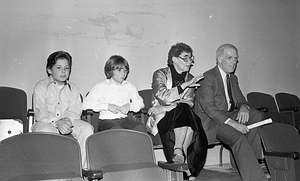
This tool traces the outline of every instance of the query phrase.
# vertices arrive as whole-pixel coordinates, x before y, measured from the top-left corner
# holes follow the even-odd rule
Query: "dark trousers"
[[[245,135],[234,128],[226,124],[217,126],[217,139],[218,139],[230,147],[240,174],[243,181],[268,181],[262,169],[259,164],[257,159],[262,157],[262,150],[260,137],[259,128],[252,129]],[[249,117],[250,117],[248,123],[245,124],[248,125],[258,122],[262,120],[263,116],[259,111],[250,108]],[[230,117],[234,120],[236,119],[238,111],[236,109],[235,111],[228,113],[229,117]]]
[[[98,130],[99,131],[101,131],[111,129],[128,129],[142,132],[147,133],[147,130],[145,125],[139,122],[132,120],[128,119],[130,118],[124,117],[126,118],[110,119],[99,119]]]

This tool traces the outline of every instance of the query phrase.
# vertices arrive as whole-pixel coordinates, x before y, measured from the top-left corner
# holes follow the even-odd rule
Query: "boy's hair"
[[[168,53],[168,58],[167,63],[168,65],[172,65],[173,63],[172,58],[175,57],[179,57],[179,56],[182,52],[191,53],[189,54],[193,55],[193,52],[192,48],[188,45],[184,43],[176,43],[175,45],[171,46],[171,48]]]
[[[104,72],[108,80],[109,79],[113,76],[113,71],[117,69],[122,68],[126,69],[128,72],[125,79],[125,81],[129,73],[129,64],[122,56],[116,55],[114,55],[110,57],[107,61],[104,67]]]
[[[48,69],[52,69],[52,68],[56,63],[58,59],[66,59],[69,63],[70,70],[69,75],[71,74],[72,61],[72,57],[71,56],[68,52],[60,51],[56,51],[49,55],[48,60],[47,58],[46,71],[47,75],[50,76],[49,72],[48,74]]]

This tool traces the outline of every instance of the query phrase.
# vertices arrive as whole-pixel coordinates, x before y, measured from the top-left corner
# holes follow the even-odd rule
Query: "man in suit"
[[[204,78],[200,83],[201,85],[196,94],[195,110],[196,114],[200,117],[205,131],[206,132],[209,144],[213,144],[216,138],[230,147],[241,177],[243,181],[267,181],[267,178],[264,173],[259,164],[258,159],[262,157],[262,150],[258,127],[250,130],[246,126],[262,120],[262,114],[258,111],[250,108],[239,87],[237,76],[232,73],[234,72],[238,61],[238,50],[234,45],[228,44],[223,44],[217,49],[216,56],[216,66],[204,73]]]

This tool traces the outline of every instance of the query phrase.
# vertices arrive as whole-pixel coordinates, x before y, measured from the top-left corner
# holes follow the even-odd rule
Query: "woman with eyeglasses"
[[[194,104],[195,88],[200,85],[198,81],[202,79],[203,75],[195,76],[195,77],[189,73],[190,68],[193,66],[194,62],[193,50],[190,46],[184,43],[177,43],[170,48],[168,55],[168,67],[156,70],[153,74],[152,86],[153,94],[153,106],[149,109],[148,113],[150,116],[147,123],[148,131],[155,134],[154,130],[158,130],[159,135],[161,139],[165,156],[168,162],[177,164],[187,163],[189,169],[185,171],[186,175],[189,180],[195,180],[203,167],[204,166],[207,152],[207,140],[206,135],[202,127],[200,118],[194,113],[193,108]]]

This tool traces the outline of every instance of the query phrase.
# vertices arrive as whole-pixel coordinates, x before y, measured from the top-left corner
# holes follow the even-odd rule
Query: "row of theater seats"
[[[5,139],[0,142],[0,181],[20,180],[24,181],[43,180],[52,181],[50,180],[83,181],[85,176],[88,180],[127,181],[127,180],[136,181],[153,181],[151,180],[162,181],[173,180],[172,175],[168,175],[166,171],[156,165],[151,138],[147,134],[135,131],[122,129],[118,130],[114,129],[100,132],[90,136],[87,141],[87,154],[89,166],[87,170],[82,170],[80,150],[78,143],[75,139],[69,137],[56,134],[46,133],[27,133],[15,135]],[[271,177],[271,181],[280,181],[284,180],[291,181],[298,181],[300,178],[300,163],[299,159],[300,147],[300,138],[296,129],[290,125],[275,122],[262,127],[261,134],[266,162]],[[177,165],[177,169],[183,169],[184,165]],[[168,169],[174,169],[173,166]]]
[[[272,96],[265,93],[251,92],[247,96],[250,106],[259,110],[265,113],[266,118],[271,117],[274,122],[271,126],[266,126],[262,127],[262,138],[268,168],[271,174],[271,178],[283,178],[297,175],[291,170],[300,168],[296,163],[298,162],[300,150],[299,142],[299,136],[293,135],[295,127],[299,128],[297,117],[297,111],[299,107],[299,99],[297,96],[285,93],[280,93],[276,94],[277,106],[275,100]],[[161,168],[157,167],[154,160],[148,160],[147,163],[138,163],[132,164],[116,162],[111,161],[115,156],[109,157],[104,154],[106,151],[99,151],[102,147],[107,148],[106,152],[119,155],[114,150],[122,151],[117,158],[132,158],[126,153],[136,153],[133,151],[142,150],[139,146],[144,144],[131,145],[127,148],[116,140],[120,140],[126,136],[121,136],[111,143],[118,143],[119,148],[112,146],[106,146],[107,138],[103,136],[106,132],[97,133],[98,124],[98,115],[91,110],[85,110],[86,119],[95,127],[96,133],[93,135],[95,142],[90,150],[94,150],[94,155],[101,154],[106,162],[114,163],[109,165],[103,165],[104,162],[96,158],[102,158],[88,153],[89,157],[94,158],[89,161],[90,169],[82,171],[77,162],[73,161],[73,165],[77,165],[77,172],[60,173],[58,170],[62,170],[57,163],[52,162],[58,168],[54,172],[57,177],[68,177],[70,173],[76,173],[77,176],[82,177],[82,174],[91,179],[104,177],[112,180],[117,178],[110,175],[116,175],[113,171],[119,171],[123,168],[130,172],[122,171],[126,175],[117,175],[118,177],[127,178],[132,177],[128,180],[133,180],[137,178],[143,177],[143,180],[147,180],[147,174],[153,172],[135,172],[137,167],[156,172],[158,178],[155,180],[165,179],[172,180],[175,176],[177,180],[182,179],[182,170],[187,169],[187,165],[177,165],[160,162],[158,164]],[[55,147],[51,149],[36,146],[32,141],[29,145],[34,149],[24,153],[25,148],[19,145],[28,145],[24,139],[35,140],[28,137],[39,135],[36,133],[22,134],[21,141],[13,141],[18,148],[3,146],[9,139],[5,139],[1,144],[1,148],[6,147],[10,149],[0,152],[1,159],[0,163],[8,163],[10,165],[0,166],[0,180],[5,180],[3,175],[11,175],[16,178],[21,177],[25,177],[20,180],[31,180],[35,177],[49,178],[53,176],[47,168],[47,173],[39,173],[39,169],[34,172],[39,174],[31,176],[26,168],[33,168],[31,170],[35,170],[35,167],[41,168],[45,165],[51,166],[50,160],[42,161],[43,165],[37,166],[41,163],[35,162],[32,164],[26,163],[28,167],[22,165],[23,170],[16,166],[21,163],[20,160],[11,163],[3,160],[9,154],[14,155],[8,150],[14,150],[19,155],[24,158],[30,158],[30,160],[36,160],[44,155],[45,158],[53,158],[47,153],[56,153],[58,160],[62,161],[65,156],[56,151],[61,150],[53,141],[41,141],[44,143],[49,143],[53,142],[53,144],[45,144],[46,146]],[[25,92],[18,89],[6,87],[0,87],[0,119],[6,119],[10,118],[23,120],[24,124],[24,133],[28,132],[28,128],[31,123],[26,122],[28,115],[33,116],[27,110],[27,97]],[[144,100],[145,108],[136,114],[130,113],[129,116],[133,119],[145,123],[147,119],[147,110],[151,105],[151,89],[138,91]],[[141,148],[148,148],[150,157],[154,158],[152,145],[157,148],[161,148],[159,136],[154,137],[150,135],[144,134],[149,138],[151,136],[150,145]],[[223,146],[220,149],[220,166],[222,166],[222,152]],[[14,171],[19,170],[25,171],[18,174],[9,171]],[[35,155],[35,151],[43,153],[42,155]],[[23,156],[28,154],[36,158],[28,157]],[[72,164],[65,161],[63,163],[71,166]],[[139,142],[128,139],[130,143]],[[163,169],[165,173],[163,178],[161,174]],[[6,134],[13,134],[10,129]],[[45,153],[38,150],[40,148],[47,152]],[[95,162],[94,168],[90,165]],[[73,139],[73,144],[78,143]],[[275,146],[274,141],[280,146]],[[97,142],[102,140],[106,143]],[[10,139],[16,139],[19,137],[14,137]],[[146,161],[143,156],[141,160]],[[97,149],[97,145],[102,145]],[[63,153],[69,153],[67,150]],[[71,152],[69,155],[75,155]],[[76,153],[74,154],[78,156],[80,154]],[[110,171],[114,174],[108,174]],[[279,179],[270,179],[274,181]],[[119,134],[113,133],[115,136]],[[2,132],[7,130],[0,130]],[[146,143],[148,141],[141,141]],[[55,136],[64,137],[59,135]]]
[[[54,177],[61,177],[65,178],[70,175],[77,176],[82,174],[92,179],[98,179],[105,173],[117,171],[120,173],[124,172],[125,175],[112,174],[104,174],[105,180],[147,180],[148,177],[155,180],[172,180],[173,176],[180,180],[184,179],[182,171],[188,169],[186,164],[175,165],[164,162],[158,162],[159,168],[156,164],[153,145],[157,148],[162,148],[160,141],[159,136],[154,137],[147,134],[143,136],[135,135],[123,141],[124,136],[139,133],[128,133],[135,131],[124,130],[117,133],[112,130],[115,140],[110,142],[103,134],[112,134],[104,132],[98,133],[98,115],[91,110],[85,110],[82,118],[85,119],[95,127],[95,134],[88,140],[95,140],[88,152],[89,158],[94,158],[89,161],[90,171],[78,169],[78,165],[75,158],[79,154],[66,151],[55,142],[61,139],[65,139],[64,136],[56,135],[46,136],[42,136],[38,133],[29,133],[33,122],[33,111],[27,108],[27,96],[25,91],[11,87],[0,87],[0,128],[1,136],[0,141],[2,140],[0,147],[5,150],[0,150],[0,163],[8,163],[0,165],[0,180],[24,180],[50,180]],[[136,114],[130,113],[129,117],[138,121],[145,123],[147,118],[145,117],[149,104],[145,100],[146,108]],[[71,168],[73,163],[73,171],[70,170],[66,172],[60,165],[61,164]],[[74,155],[71,156],[74,161],[67,162],[67,155]],[[14,122],[20,122],[21,127],[15,128]],[[106,153],[111,153],[113,156],[109,156],[100,148],[107,148]],[[117,143],[104,146],[106,145],[100,141],[106,142]],[[139,141],[133,138],[148,139],[149,140]],[[69,144],[78,144],[75,140],[71,139],[73,143]],[[60,154],[60,150],[64,153],[71,153],[69,154]],[[62,143],[61,146],[68,145],[67,143]],[[54,164],[57,168],[51,168]],[[34,139],[38,143],[33,143]],[[118,159],[114,163],[114,158]],[[103,157],[99,156],[100,152]],[[53,161],[55,158],[58,162]],[[109,166],[104,164],[110,163]],[[147,172],[142,170],[148,170]]]
[[[250,105],[250,107],[257,109],[264,113],[266,119],[267,118],[272,118],[273,121],[276,122],[293,125],[299,132],[300,129],[299,125],[300,119],[300,114],[299,109],[300,105],[300,101],[298,96],[293,94],[281,92],[275,94],[275,98],[271,95],[266,93],[258,92],[251,92],[247,94],[247,98]]]
[[[300,130],[300,112],[299,114],[300,101],[298,96],[293,94],[281,92],[275,94],[275,98],[270,94],[259,92],[251,92],[246,95],[251,108],[257,109],[264,113],[265,118],[272,118],[273,122],[272,124],[263,126],[261,128],[261,138],[264,150],[264,154],[266,165],[270,174],[270,181],[299,181],[300,179],[300,140],[299,134]]]
[[[48,133],[27,133],[15,135],[5,139],[0,142],[0,181],[20,180],[24,181],[43,180],[61,180],[63,179],[75,181],[81,181],[85,177],[91,180],[96,180],[101,179],[109,181],[138,181],[142,180],[149,181],[168,181],[163,169],[156,165],[152,142],[150,136],[144,133],[130,130],[118,129],[114,129],[100,132],[92,135],[86,140],[87,147],[88,169],[82,171],[81,164],[81,157],[79,143],[71,137]]]

